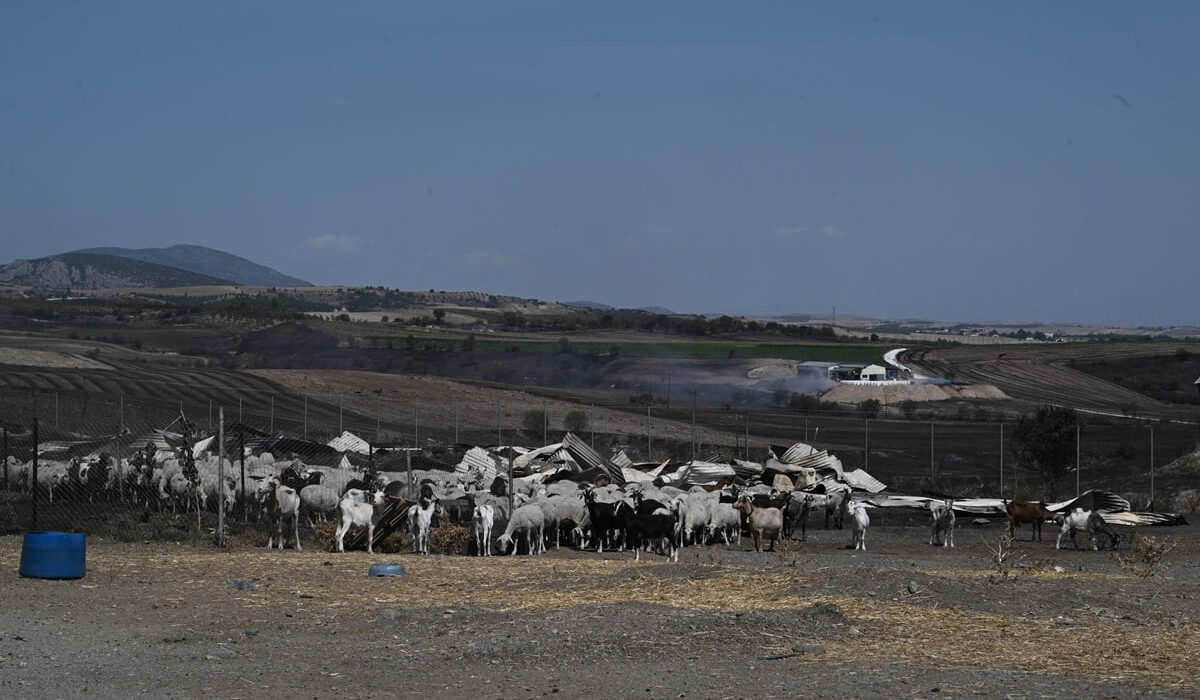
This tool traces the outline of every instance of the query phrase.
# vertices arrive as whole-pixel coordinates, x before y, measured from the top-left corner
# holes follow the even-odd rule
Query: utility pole
[[[274,436],[274,432],[275,401],[275,397],[271,394],[270,401],[270,433]]]
[[[594,450],[595,442],[595,408],[594,404],[589,404],[589,422],[591,434],[591,446]]]
[[[502,406],[498,402],[497,407],[497,446],[501,446],[502,442]]]
[[[1000,422],[1000,457],[999,461],[1000,467],[1000,491],[1001,499],[1004,500],[1004,423]]]
[[[454,421],[454,443],[455,445],[459,444],[459,430],[458,407],[457,399],[455,399],[453,403]]]
[[[303,426],[303,436],[305,440],[307,440],[308,406],[308,398],[306,393],[304,396],[304,403]]]
[[[936,479],[935,470],[935,460],[934,437],[934,422],[932,418],[930,421],[930,462],[931,488]]]
[[[39,449],[38,424],[38,419],[35,414],[33,421],[33,450],[32,473],[32,496],[31,531],[38,531],[38,526],[38,479],[39,459],[38,455]]]
[[[548,444],[548,414],[547,403],[544,399],[543,404],[543,446]]]
[[[342,394],[339,394],[339,436],[344,434],[344,422],[343,418],[344,408],[344,398]]]

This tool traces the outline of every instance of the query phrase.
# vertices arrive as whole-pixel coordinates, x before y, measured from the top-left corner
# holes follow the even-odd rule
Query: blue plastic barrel
[[[84,533],[68,533],[52,531],[44,532],[28,532],[24,534],[19,573],[24,577],[50,579],[78,579],[84,577],[86,568],[86,537]]]

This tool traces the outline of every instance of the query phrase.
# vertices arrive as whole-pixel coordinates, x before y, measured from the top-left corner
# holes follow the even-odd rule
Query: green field
[[[469,346],[478,351],[495,351],[544,353],[569,352],[585,354],[607,354],[638,358],[693,359],[760,358],[867,363],[880,363],[884,353],[895,345],[862,342],[828,343],[730,340],[716,339],[696,339],[685,336],[664,336],[650,333],[645,340],[624,338],[607,340],[594,334],[530,333],[499,333],[473,334],[457,329],[434,329],[355,323],[314,320],[304,322],[324,332],[351,339],[362,348],[403,350],[412,349],[462,350]]]

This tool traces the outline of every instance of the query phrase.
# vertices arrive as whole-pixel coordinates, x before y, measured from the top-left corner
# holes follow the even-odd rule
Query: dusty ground
[[[857,697],[1046,697],[1193,697],[1200,692],[1200,629],[1195,616],[1200,552],[1188,527],[1148,532],[1179,541],[1165,579],[1129,575],[1105,552],[1054,550],[1052,541],[1016,545],[1029,567],[998,583],[986,548],[999,534],[998,525],[961,529],[954,549],[929,548],[926,528],[884,524],[868,532],[869,552],[848,551],[849,532],[817,530],[779,553],[755,554],[748,546],[688,548],[678,564],[564,550],[542,557],[426,557],[239,549],[220,552],[207,545],[89,541],[87,578],[58,583],[17,577],[20,537],[0,538],[0,575],[7,603],[0,607],[0,697],[102,696],[149,693],[169,697],[357,697],[437,695],[441,697],[793,697],[801,695]],[[369,578],[366,569],[377,561],[402,561],[409,575],[396,579]]]

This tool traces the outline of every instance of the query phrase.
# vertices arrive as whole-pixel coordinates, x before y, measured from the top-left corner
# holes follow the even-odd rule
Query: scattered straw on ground
[[[1200,630],[1190,621],[1175,627],[1122,624],[1119,620],[1079,618],[1068,625],[983,612],[948,609],[902,601],[869,600],[849,595],[804,594],[804,586],[821,583],[799,569],[758,570],[725,566],[703,567],[694,577],[668,563],[597,559],[432,557],[254,550],[225,552],[182,549],[176,553],[140,553],[124,546],[111,551],[101,547],[89,552],[89,585],[129,591],[173,605],[229,594],[230,601],[247,609],[301,607],[313,620],[333,620],[344,615],[375,615],[381,608],[472,607],[502,612],[535,613],[575,606],[637,602],[694,610],[750,611],[802,609],[820,603],[837,606],[863,634],[829,644],[829,653],[847,653],[876,662],[976,666],[1093,677],[1177,688],[1200,688],[1196,651],[1200,646]],[[387,560],[404,562],[408,572],[402,579],[368,578],[365,570],[372,563]],[[19,555],[11,540],[0,546],[0,565],[15,569]],[[937,572],[936,577],[986,577],[987,571]],[[230,584],[239,579],[259,582],[242,590]],[[1077,574],[1052,574],[1060,579]]]

